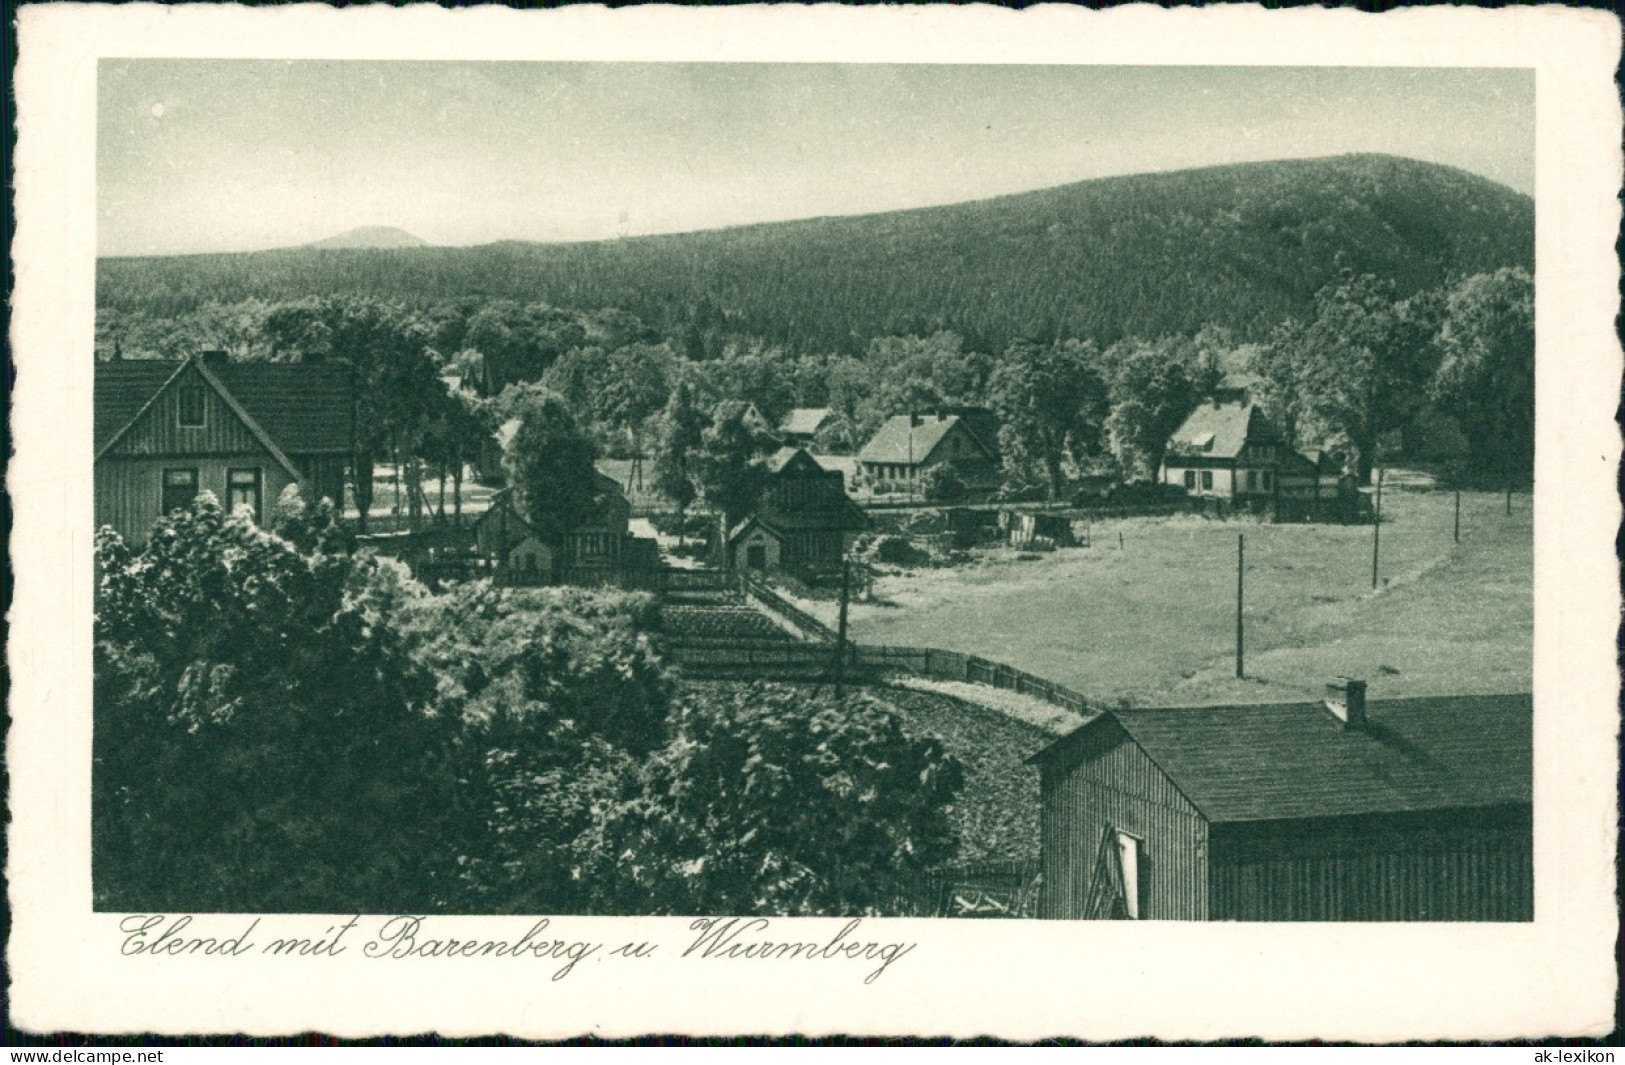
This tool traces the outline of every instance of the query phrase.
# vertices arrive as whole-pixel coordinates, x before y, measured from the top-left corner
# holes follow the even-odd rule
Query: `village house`
[[[996,425],[990,413],[982,408],[957,408],[924,415],[898,415],[887,420],[857,455],[858,467],[864,478],[875,490],[914,493],[919,489],[926,470],[951,462],[968,488],[974,491],[988,491],[999,484],[999,460]]]
[[[643,587],[659,564],[657,542],[636,536],[630,532],[630,505],[616,480],[595,470],[593,476],[597,493],[591,517],[567,532],[559,543],[548,543],[519,511],[511,489],[504,489],[493,495],[489,509],[474,522],[476,549],[502,580],[522,584],[566,584],[586,586],[606,585]]]
[[[212,492],[229,512],[247,508],[259,522],[289,484],[298,484],[308,500],[326,498],[342,506],[347,472],[352,463],[353,411],[351,367],[344,362],[282,364],[229,362],[223,352],[207,352],[182,361],[138,360],[97,361],[94,382],[94,498],[97,527],[111,526],[131,544],[143,545],[156,518],[188,506],[200,492]]]
[[[1219,393],[1192,412],[1168,440],[1159,479],[1163,483],[1182,487],[1192,496],[1238,501],[1273,499],[1286,485],[1295,488],[1314,483],[1315,465],[1292,448],[1259,406],[1239,389]]]
[[[867,518],[846,493],[842,473],[824,468],[802,448],[782,448],[767,460],[769,480],[753,512],[733,526],[726,539],[727,568],[816,570],[838,567],[857,534],[867,528]]]
[[[787,447],[810,447],[816,435],[829,424],[832,418],[832,411],[828,408],[795,408],[788,413],[780,424],[777,434]]]
[[[1283,921],[1528,921],[1533,917],[1532,832],[1532,699],[1526,695],[1404,699],[1366,704],[1363,682],[1339,680],[1322,703],[1109,711],[1033,756],[1041,771],[1042,917]]]

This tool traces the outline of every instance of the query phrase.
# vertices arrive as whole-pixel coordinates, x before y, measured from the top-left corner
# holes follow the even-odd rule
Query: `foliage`
[[[1075,463],[1101,449],[1108,406],[1107,386],[1101,375],[1099,355],[1092,343],[1069,341],[1044,346],[1027,340],[1013,344],[989,379],[988,396],[1001,421],[1000,442],[1007,467],[1020,476],[1024,468],[1042,468],[1051,500],[1060,497],[1064,462],[1069,456]]]
[[[1308,442],[1349,455],[1351,472],[1368,479],[1381,433],[1403,427],[1417,414],[1424,398],[1424,386],[1433,371],[1431,338],[1436,328],[1435,301],[1425,297],[1400,302],[1390,281],[1367,275],[1344,277],[1316,294],[1314,316],[1302,322],[1290,321],[1277,328],[1260,359],[1272,410],[1298,443]]]
[[[1535,370],[1533,278],[1523,270],[1505,269],[1466,279],[1448,293],[1437,341],[1442,358],[1429,390],[1433,399],[1459,423],[1468,440],[1474,474],[1509,485],[1529,477],[1534,453]]]
[[[564,589],[504,590],[480,582],[406,605],[401,624],[414,643],[414,658],[438,679],[437,700],[444,714],[461,717],[461,741],[472,767],[466,801],[478,801],[484,849],[473,855],[466,869],[469,892],[482,908],[511,912],[571,912],[587,904],[573,848],[575,839],[593,826],[597,808],[623,787],[636,762],[663,742],[673,685],[649,638],[657,614],[652,600],[645,595]]]
[[[681,536],[686,530],[684,519],[687,510],[697,497],[696,472],[697,454],[703,445],[707,419],[694,402],[691,387],[686,377],[679,377],[656,428],[653,480],[655,489],[672,502],[678,509],[678,529]]]
[[[517,497],[520,512],[545,542],[561,543],[566,534],[587,522],[597,510],[603,488],[595,470],[596,448],[579,426],[563,400],[555,394],[541,391],[528,393],[514,415],[521,421],[506,456],[509,482]]]
[[[1111,412],[1106,425],[1117,446],[1125,472],[1132,477],[1155,477],[1170,436],[1218,383],[1220,375],[1215,354],[1187,338],[1167,337],[1152,341],[1132,337],[1113,346],[1103,356],[1110,380]]]
[[[486,301],[467,321],[460,345],[479,354],[482,371],[480,379],[486,394],[494,393],[509,384],[539,380],[561,355],[584,344],[588,331],[576,315],[539,303],[522,303],[501,299]]]
[[[694,458],[695,477],[706,502],[721,511],[729,524],[749,512],[766,486],[768,475],[762,461],[777,449],[778,441],[745,402],[725,400],[714,409],[709,427],[702,432],[702,448]]]
[[[870,914],[884,912],[903,893],[913,876],[952,857],[957,843],[952,806],[962,784],[962,770],[935,739],[911,738],[885,706],[862,694],[844,698],[786,686],[754,685],[744,689],[695,686],[686,692],[670,726],[674,738],[641,770],[639,786],[611,810],[595,835],[581,842],[599,911],[694,914]]]
[[[380,571],[369,561],[302,551],[240,517],[227,518],[206,492],[190,509],[160,520],[143,550],[132,551],[109,529],[98,536],[93,817],[96,904],[113,909],[421,912],[441,906],[454,890],[458,849],[471,837],[460,806],[450,721],[431,712],[432,679],[407,656],[395,627],[366,606]]]
[[[968,492],[968,487],[957,464],[952,462],[941,462],[927,468],[921,479],[921,490],[924,499],[931,502],[953,503],[963,500]]]

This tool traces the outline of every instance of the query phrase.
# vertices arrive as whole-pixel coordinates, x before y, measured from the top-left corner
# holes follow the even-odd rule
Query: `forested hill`
[[[204,303],[351,293],[412,302],[474,297],[537,301],[568,309],[621,308],[674,337],[722,328],[808,350],[856,350],[874,336],[954,331],[984,350],[1000,350],[1012,336],[1091,338],[1104,345],[1124,336],[1190,333],[1208,325],[1227,326],[1241,339],[1259,338],[1274,323],[1309,308],[1312,295],[1342,268],[1393,279],[1400,295],[1503,266],[1533,267],[1533,200],[1486,179],[1447,167],[1387,156],[1361,155],[1238,165],[1102,179],[970,203],[864,216],[815,219],[692,233],[574,244],[502,243],[471,248],[291,249],[255,253],[101,260],[98,275],[98,305],[126,313],[183,314]]]

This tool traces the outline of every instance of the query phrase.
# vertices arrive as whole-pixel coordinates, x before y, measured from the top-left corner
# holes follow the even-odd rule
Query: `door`
[[[747,546],[747,565],[749,569],[760,570],[765,569],[767,564],[765,544],[757,543],[752,543]]]

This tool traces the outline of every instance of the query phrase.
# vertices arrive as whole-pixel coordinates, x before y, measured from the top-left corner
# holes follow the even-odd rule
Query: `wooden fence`
[[[854,683],[869,683],[900,675],[935,680],[980,684],[1025,695],[1075,713],[1088,714],[1093,708],[1086,696],[1065,686],[1008,665],[970,654],[922,647],[847,644],[843,675]],[[690,676],[712,678],[804,680],[811,677],[834,678],[835,650],[830,642],[792,643],[773,641],[682,639],[670,642],[667,655]]]
[[[821,621],[797,607],[761,580],[747,573],[739,575],[739,589],[762,610],[793,629],[804,639],[819,643],[833,642],[838,635]]]

